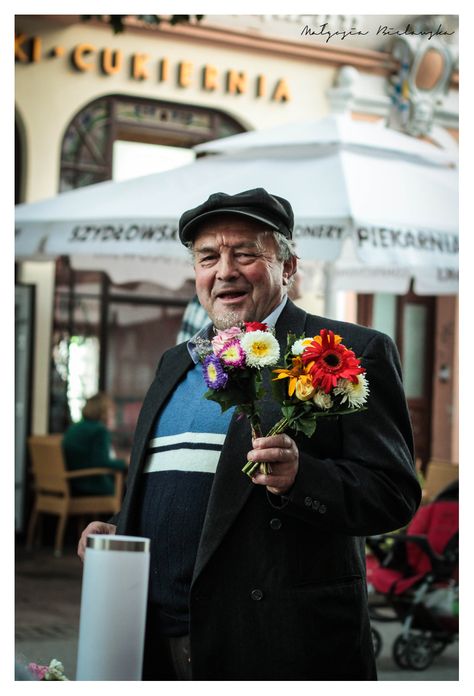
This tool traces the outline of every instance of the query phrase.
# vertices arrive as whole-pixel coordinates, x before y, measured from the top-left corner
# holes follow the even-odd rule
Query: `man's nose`
[[[236,263],[232,256],[228,255],[221,255],[218,265],[217,272],[217,276],[219,280],[228,280],[236,278],[239,274],[238,268]]]

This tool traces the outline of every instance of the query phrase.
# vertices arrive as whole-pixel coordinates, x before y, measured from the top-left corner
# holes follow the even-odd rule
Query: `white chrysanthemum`
[[[278,342],[274,336],[268,332],[257,330],[245,334],[240,340],[241,345],[246,355],[246,362],[249,367],[263,367],[272,366],[276,364],[279,358],[280,350]]]
[[[305,347],[311,343],[312,339],[310,338],[302,338],[294,342],[291,348],[291,352],[293,356],[298,356],[302,354],[304,350]]]
[[[64,673],[64,668],[62,662],[55,659],[52,659],[49,666],[44,678],[45,681],[56,680],[68,681],[68,679]]]
[[[329,410],[333,406],[333,402],[331,396],[322,390],[317,390],[313,397],[313,401],[317,407],[323,410]]]
[[[357,375],[357,383],[353,383],[346,379],[340,379],[334,389],[334,395],[342,395],[341,403],[346,403],[351,407],[357,408],[364,405],[369,394],[369,385],[364,373]]]

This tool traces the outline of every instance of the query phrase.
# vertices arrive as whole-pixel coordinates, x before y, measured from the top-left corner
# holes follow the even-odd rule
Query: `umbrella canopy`
[[[69,255],[74,259],[94,256],[98,263],[107,263],[106,257],[127,257],[120,280],[131,274],[143,274],[144,264],[153,269],[152,259],[173,259],[172,264],[162,263],[158,282],[166,284],[167,273],[175,282],[192,274],[185,250],[177,239],[177,222],[183,211],[200,203],[217,190],[233,193],[260,186],[289,200],[295,211],[295,238],[298,254],[304,259],[338,263],[345,271],[346,281],[350,276],[349,269],[367,269],[398,269],[405,285],[413,274],[425,279],[425,284],[434,278],[440,293],[449,289],[447,279],[455,277],[458,261],[458,173],[453,155],[429,144],[379,126],[354,122],[344,117],[336,116],[311,124],[297,124],[280,128],[243,134],[198,146],[198,151],[223,152],[173,170],[121,182],[107,182],[60,194],[53,199],[16,206],[16,253],[19,258]],[[285,134],[279,142],[276,137],[278,129]]]
[[[455,147],[449,150],[434,147],[429,143],[406,135],[396,130],[387,128],[381,120],[376,123],[356,121],[345,114],[332,114],[317,121],[312,120],[307,122],[285,124],[262,130],[246,132],[197,145],[194,149],[199,153],[231,153],[251,149],[255,152],[262,148],[304,146],[316,144],[321,145],[335,145],[356,146],[388,154],[404,155],[410,158],[418,158],[430,163],[449,165],[458,163],[458,156]]]

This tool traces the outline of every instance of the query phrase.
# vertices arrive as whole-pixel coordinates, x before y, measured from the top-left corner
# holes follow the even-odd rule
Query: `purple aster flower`
[[[244,366],[246,355],[239,341],[240,340],[232,340],[227,342],[218,354],[219,359],[227,366],[236,368]]]
[[[228,376],[225,372],[219,359],[215,355],[211,354],[204,359],[203,364],[203,370],[205,382],[209,388],[217,390],[222,389],[226,386],[228,380]]]

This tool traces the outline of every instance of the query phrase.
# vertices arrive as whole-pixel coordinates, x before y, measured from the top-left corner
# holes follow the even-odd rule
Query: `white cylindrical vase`
[[[81,681],[118,681],[141,680],[144,645],[150,556],[149,549],[150,539],[130,536],[93,534],[88,536],[84,560],[76,680]]]

